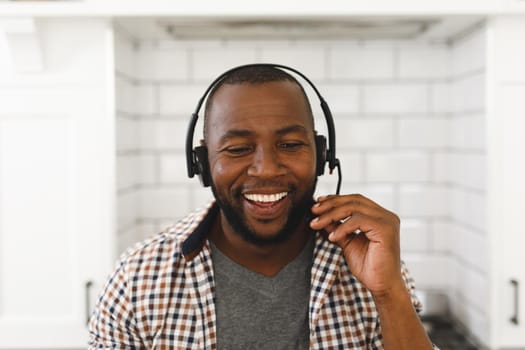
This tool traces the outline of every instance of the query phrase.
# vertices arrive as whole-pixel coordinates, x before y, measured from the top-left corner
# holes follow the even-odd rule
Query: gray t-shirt
[[[313,258],[313,250],[314,240],[310,239],[308,243],[299,255],[276,275],[272,277],[267,277],[247,269],[230,260],[211,242],[211,248],[215,274],[216,294],[217,341],[219,350],[240,349],[308,349],[309,343],[309,325],[308,312],[310,289],[310,276]]]

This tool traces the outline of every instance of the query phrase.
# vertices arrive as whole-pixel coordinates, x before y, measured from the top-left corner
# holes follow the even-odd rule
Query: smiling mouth
[[[279,192],[281,193],[269,194],[244,194],[244,197],[248,200],[253,202],[262,203],[272,203],[280,201],[288,195],[288,192]]]

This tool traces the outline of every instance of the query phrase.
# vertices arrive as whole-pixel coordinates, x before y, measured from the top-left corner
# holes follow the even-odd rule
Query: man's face
[[[265,245],[285,241],[295,230],[300,229],[309,213],[316,182],[316,162],[314,134],[312,122],[306,102],[298,86],[289,81],[258,84],[246,84],[223,85],[216,93],[207,117],[207,138],[206,143],[208,148],[213,192],[225,218],[232,229],[246,240],[257,245]]]

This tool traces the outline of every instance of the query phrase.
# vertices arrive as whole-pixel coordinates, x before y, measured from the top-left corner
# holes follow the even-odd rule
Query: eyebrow
[[[296,132],[305,133],[306,135],[307,131],[306,128],[304,126],[297,124],[293,125],[291,125],[287,127],[280,129],[276,131],[276,134],[280,135],[284,135],[290,133]]]
[[[246,137],[251,136],[255,133],[251,130],[245,129],[231,129],[226,132],[220,139],[220,143],[223,143],[232,138],[239,137]],[[280,136],[295,132],[303,133],[305,134],[308,132],[304,126],[297,124],[295,124],[276,130],[275,133]]]

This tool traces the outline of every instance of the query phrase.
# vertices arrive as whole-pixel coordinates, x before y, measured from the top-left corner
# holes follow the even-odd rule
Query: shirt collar
[[[203,217],[198,225],[192,233],[183,241],[182,246],[182,252],[186,260],[189,261],[193,259],[201,251],[212,228],[212,224],[217,215],[219,211],[219,207],[216,202],[213,202],[209,208],[207,212]]]
[[[182,252],[184,256],[187,261],[191,261],[195,256],[199,254],[203,247],[211,231],[213,223],[220,209],[217,203],[214,200],[209,206],[206,213],[203,215],[201,220],[193,232],[188,235],[184,240],[182,244]],[[325,240],[327,240],[328,233],[322,231],[317,233]]]

